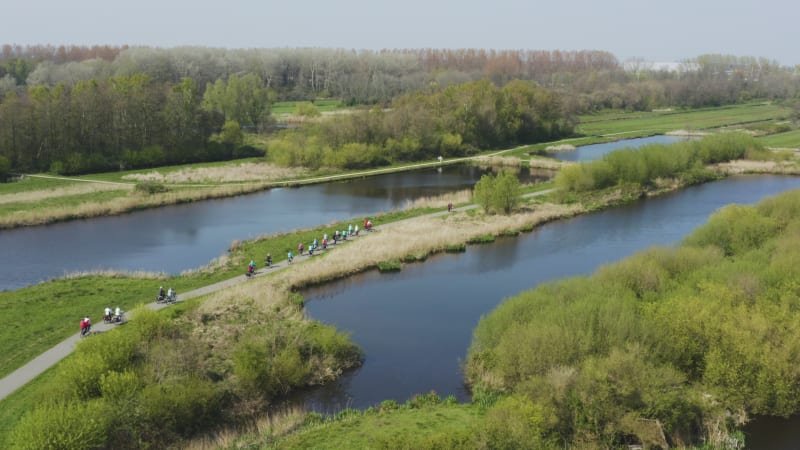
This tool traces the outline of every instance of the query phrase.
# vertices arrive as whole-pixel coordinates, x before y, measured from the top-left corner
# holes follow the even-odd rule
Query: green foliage
[[[30,412],[22,419],[14,430],[11,437],[12,448],[22,450],[52,449],[56,450],[91,449],[97,449],[106,447],[110,425],[105,404],[101,401],[94,401],[86,403],[71,401],[62,403],[49,402],[42,405]]]
[[[466,244],[462,243],[458,243],[460,244],[450,244],[446,246],[445,251],[448,253],[456,253],[465,252],[466,250]]]
[[[135,189],[137,193],[138,192],[145,194],[150,195],[167,192],[168,188],[162,183],[153,181],[141,181],[136,183]]]
[[[470,244],[485,244],[494,242],[496,239],[494,235],[488,234],[487,235],[477,236],[469,239],[467,243]]]
[[[651,186],[659,179],[680,178],[688,185],[714,178],[714,174],[704,169],[704,165],[742,158],[749,154],[756,155],[764,149],[755,139],[747,135],[738,133],[724,133],[709,136],[697,141],[682,142],[669,145],[648,145],[637,150],[629,149],[621,149],[608,153],[600,160],[581,163],[563,168],[555,178],[556,187],[566,191],[579,192],[603,189],[609,187],[629,183]]]
[[[0,155],[0,182],[4,182],[7,181],[10,175],[11,168],[11,164],[9,160],[5,156]]]
[[[202,103],[202,108],[209,112],[214,112],[222,114],[226,121],[234,121],[244,126],[258,128],[262,126],[270,113],[270,103],[272,94],[269,89],[265,87],[261,79],[252,72],[241,76],[235,74],[230,76],[227,81],[220,79],[213,83],[207,84]]]
[[[318,117],[322,114],[317,107],[313,103],[309,102],[296,102],[295,109],[294,113],[299,116],[308,117]]]
[[[482,206],[485,212],[501,212],[508,215],[515,208],[519,201],[520,182],[515,175],[504,171],[495,176],[491,174],[483,175],[479,181],[475,185],[473,196],[473,200],[477,203]]]
[[[384,261],[379,262],[377,266],[380,272],[396,272],[401,271],[402,267],[402,263],[400,260],[396,260],[392,260]]]
[[[511,448],[531,441],[544,448],[556,441],[576,446],[618,447],[632,442],[658,448],[676,442],[697,442],[706,431],[700,424],[725,423],[728,411],[787,416],[800,412],[800,386],[795,368],[800,362],[800,343],[794,338],[800,331],[793,313],[800,301],[800,257],[800,190],[763,201],[755,206],[728,206],[715,214],[677,249],[653,248],[618,263],[601,268],[595,275],[546,284],[508,300],[481,320],[474,333],[465,370],[478,406],[487,404],[486,395],[501,392],[511,394],[488,409],[483,439]]]

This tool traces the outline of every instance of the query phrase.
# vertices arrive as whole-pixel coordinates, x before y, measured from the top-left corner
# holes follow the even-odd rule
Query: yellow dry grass
[[[729,162],[716,164],[711,167],[722,173],[729,174],[756,173],[789,174],[795,175],[800,174],[800,167],[795,162],[787,161],[765,161],[743,160],[734,160]]]
[[[75,205],[41,208],[16,212],[0,217],[0,228],[10,228],[18,226],[39,225],[62,220],[112,215],[133,210],[188,202],[207,199],[227,197],[265,189],[266,184],[259,183],[247,185],[231,185],[206,188],[183,189],[160,194],[144,195],[132,192],[126,197],[97,202],[88,202]]]
[[[184,450],[208,450],[224,448],[233,448],[238,440],[244,435],[267,436],[278,437],[283,436],[296,429],[302,424],[305,417],[305,411],[297,405],[274,411],[268,415],[264,415],[256,419],[253,424],[235,429],[228,429],[217,432],[211,435],[194,439],[185,444]]]
[[[426,216],[383,225],[378,232],[366,234],[341,246],[334,247],[332,251],[295,264],[290,270],[284,270],[267,277],[259,277],[237,285],[213,295],[199,307],[204,312],[218,314],[224,313],[234,304],[252,300],[255,307],[268,308],[287,300],[291,289],[348,276],[375,266],[382,261],[401,259],[407,255],[441,251],[449,245],[467,242],[471,238],[488,234],[496,235],[508,230],[516,230],[529,225],[535,225],[563,217],[573,216],[583,211],[583,207],[575,205],[542,204],[533,209],[506,216],[471,215],[460,213],[437,217]]]
[[[473,163],[481,167],[520,167],[522,164],[522,160],[518,158],[514,157],[500,156],[480,156],[473,159]]]
[[[254,181],[263,182],[302,177],[308,173],[308,169],[282,167],[264,162],[266,163],[244,163],[233,165],[210,167],[187,168],[172,172],[163,173],[156,171],[126,175],[122,179],[134,181],[150,181],[168,184],[207,183],[244,182]]]
[[[0,195],[0,204],[4,204],[22,202],[33,202],[67,196],[87,194],[91,193],[121,190],[132,190],[135,185],[95,183],[81,183],[55,189],[37,190]]]
[[[62,278],[65,279],[75,279],[89,277],[124,278],[151,279],[164,279],[168,278],[168,274],[159,272],[135,271],[103,270],[93,270],[91,271],[78,271],[66,273]]]
[[[407,201],[404,209],[435,208],[446,207],[448,203],[459,204],[469,202],[472,196],[472,190],[468,189],[463,190],[437,196],[424,197]]]
[[[550,158],[532,157],[529,161],[529,167],[532,169],[560,170],[561,168],[576,163],[569,161],[563,161]]]

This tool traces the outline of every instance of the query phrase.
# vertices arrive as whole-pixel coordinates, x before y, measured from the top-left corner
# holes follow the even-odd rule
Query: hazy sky
[[[787,65],[800,64],[800,1],[796,0],[527,0],[409,0],[388,2],[380,0],[250,0],[126,0],[20,0],[8,2],[2,9],[0,43],[33,44],[117,45],[122,44],[167,47],[190,45],[235,48],[272,47],[335,47],[361,49],[401,48],[470,48],[568,50],[594,49],[610,51],[622,61],[635,56],[655,61],[676,61],[707,53],[718,53],[766,57]]]

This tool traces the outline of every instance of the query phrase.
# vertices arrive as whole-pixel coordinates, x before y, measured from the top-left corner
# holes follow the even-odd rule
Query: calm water
[[[625,148],[638,147],[651,144],[669,144],[687,139],[682,137],[674,136],[659,135],[643,138],[629,139],[599,144],[595,144],[578,147],[572,151],[553,152],[550,156],[556,159],[568,161],[587,161],[599,159],[605,154],[618,149]]]
[[[384,175],[347,181],[293,188],[283,188],[230,198],[146,210],[118,216],[68,222],[46,226],[0,231],[0,290],[18,288],[73,271],[104,269],[142,270],[175,273],[202,265],[224,253],[232,241],[253,238],[259,235],[281,232],[402,208],[411,200],[472,188],[485,170],[468,166],[447,166],[440,171],[432,169]],[[529,182],[539,180],[525,172],[520,178]]]
[[[707,221],[709,215],[722,206],[730,203],[751,204],[765,197],[800,187],[800,177],[754,176],[732,178],[691,188],[669,195],[545,225],[522,237],[502,239],[491,245],[469,246],[465,254],[435,256],[424,263],[405,266],[402,272],[391,274],[367,273],[305,291],[307,315],[352,333],[352,339],[365,350],[366,359],[363,366],[343,376],[339,382],[306,392],[304,398],[307,407],[323,412],[332,412],[345,407],[363,408],[391,398],[401,402],[416,394],[434,390],[442,396],[453,394],[463,401],[469,398],[460,368],[479,318],[492,310],[505,298],[549,280],[594,272],[600,265],[618,260],[650,246],[675,244],[695,228]],[[750,437],[751,448],[799,448],[795,432],[794,447],[774,447],[762,440],[771,436]]]

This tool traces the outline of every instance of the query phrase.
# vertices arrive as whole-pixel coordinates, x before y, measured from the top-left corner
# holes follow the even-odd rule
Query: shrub
[[[490,234],[486,234],[488,235],[484,235],[473,237],[468,240],[468,244],[482,244],[491,243],[495,241],[495,236]]]
[[[381,272],[396,272],[401,270],[402,264],[400,260],[394,259],[387,261],[382,261],[378,263],[378,270]]]
[[[483,207],[484,211],[488,213],[493,211],[508,214],[515,208],[519,201],[520,184],[516,176],[508,172],[503,171],[496,176],[490,174],[482,176],[475,186],[473,196],[473,200]]]
[[[57,449],[71,450],[103,448],[106,444],[106,438],[109,428],[104,402],[98,400],[86,403],[74,401],[63,403],[46,403],[38,407],[24,416],[10,434],[13,448],[22,450]]]
[[[456,253],[465,252],[466,250],[466,244],[462,243],[457,243],[459,244],[449,244],[445,247],[445,251],[448,253]]]
[[[162,183],[157,182],[153,181],[142,181],[137,183],[135,187],[135,191],[141,193],[149,195],[166,192],[168,191],[167,187]]]

